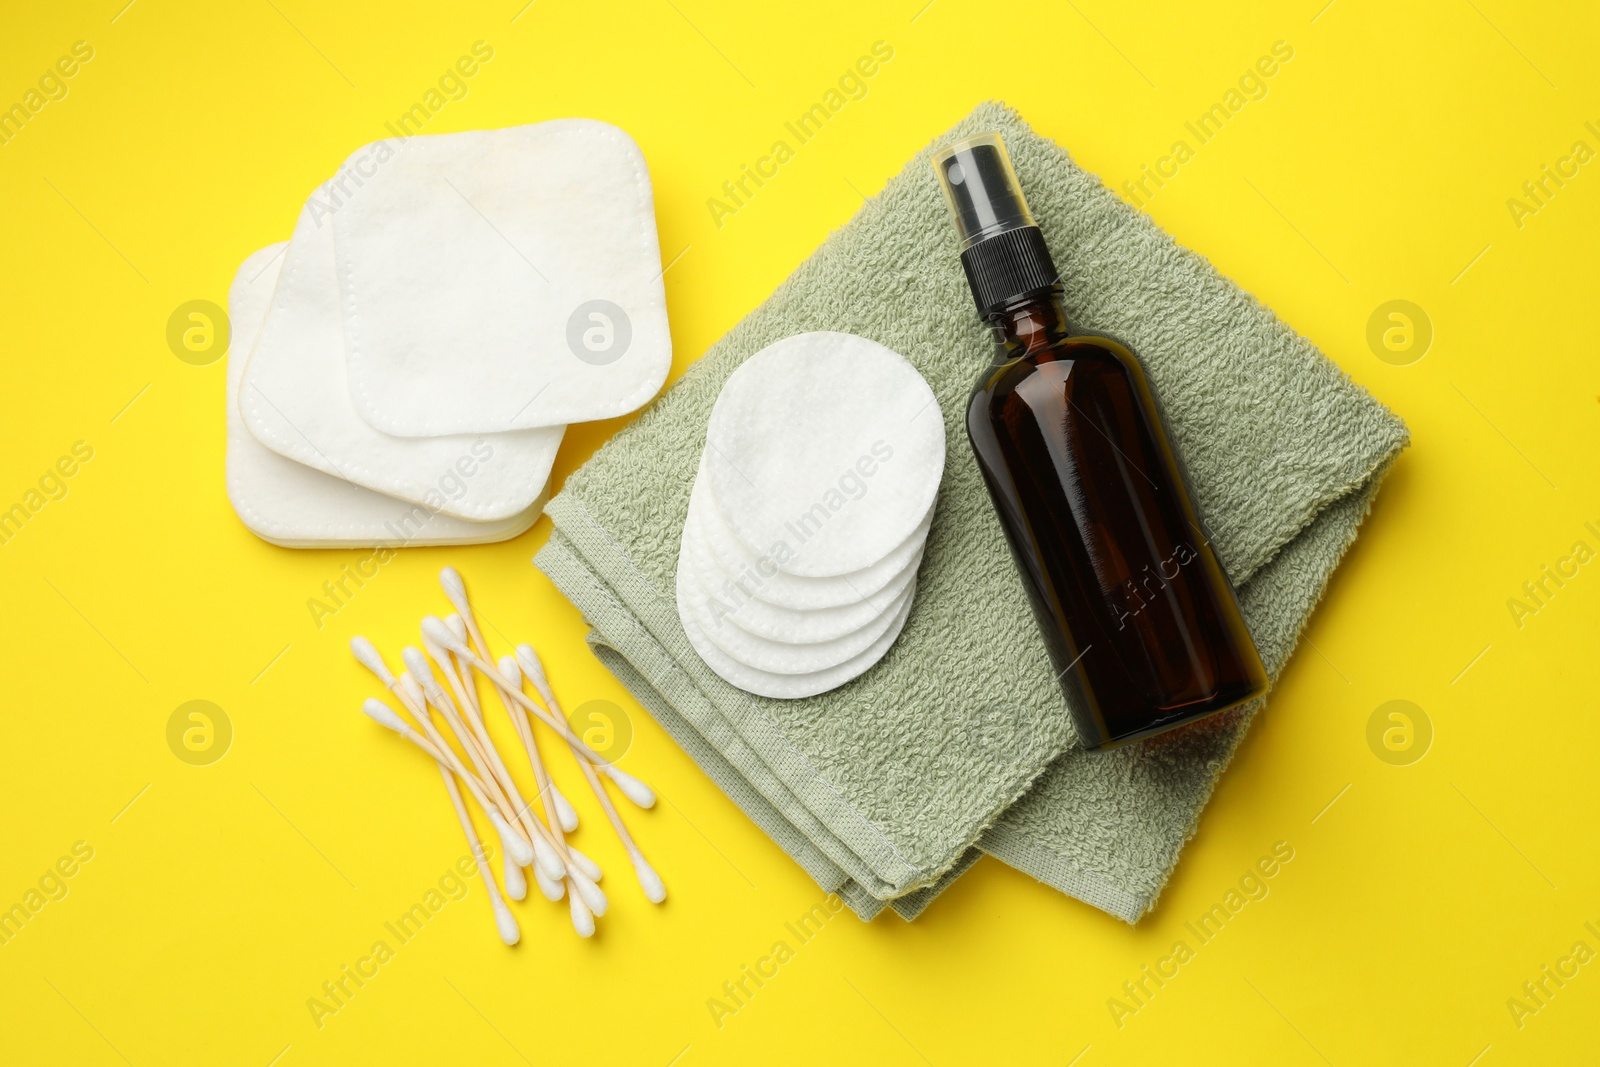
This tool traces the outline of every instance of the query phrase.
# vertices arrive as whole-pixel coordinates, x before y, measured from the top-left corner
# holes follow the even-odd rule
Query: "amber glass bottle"
[[[1063,313],[1057,272],[1028,210],[1000,138],[990,133],[936,153],[934,164],[963,240],[962,260],[980,312],[995,332],[995,363],[979,378],[966,411],[969,437],[1085,748],[1100,749],[1157,733],[1265,694],[1267,678],[1229,582],[1204,530],[1151,388],[1135,354],[1116,340],[1077,329]]]

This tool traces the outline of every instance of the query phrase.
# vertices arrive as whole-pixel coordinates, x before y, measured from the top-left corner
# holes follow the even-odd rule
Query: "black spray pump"
[[[1149,736],[1261,696],[1267,689],[1266,675],[1225,574],[1203,529],[1153,392],[1134,352],[1112,339],[1085,331],[1067,321],[1056,268],[1028,208],[1000,137],[988,133],[943,149],[932,159],[961,238],[961,258],[979,313],[995,332],[995,359],[971,393],[966,422],[972,446],[1085,748],[1097,749]]]

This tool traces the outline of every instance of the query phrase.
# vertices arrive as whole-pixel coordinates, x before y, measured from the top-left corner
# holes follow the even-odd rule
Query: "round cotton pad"
[[[853,605],[888,588],[897,580],[914,575],[932,519],[932,507],[913,531],[899,546],[867,568],[841,575],[815,578],[786,574],[779,568],[791,551],[789,541],[775,543],[767,553],[753,553],[728,530],[712,499],[703,457],[701,471],[691,491],[689,512],[696,516],[701,532],[690,550],[750,589],[756,599],[784,608],[806,611]]]
[[[837,688],[868,670],[884,656],[895,641],[909,616],[913,598],[908,596],[884,633],[866,650],[849,660],[830,669],[808,674],[782,675],[760,670],[739,662],[711,642],[683,606],[687,596],[695,595],[684,571],[680,566],[678,581],[679,617],[692,647],[711,670],[734,686],[756,695],[778,699],[798,699],[815,695]]]
[[[729,377],[716,402],[708,424],[705,461],[711,495],[730,531],[750,552],[770,554],[774,544],[786,544],[791,552],[778,569],[800,577],[833,577],[869,567],[903,544],[929,513],[943,472],[946,447],[941,409],[925,380],[902,356],[871,340],[844,333],[814,332],[784,338],[754,355]]]
[[[831,669],[861,654],[885,632],[914,592],[910,582],[899,594],[874,610],[869,602],[861,625],[826,640],[798,641],[792,634],[780,633],[771,638],[755,634],[733,622],[733,614],[751,602],[723,582],[709,588],[698,581],[694,567],[683,567],[680,556],[678,595],[679,613],[688,612],[706,639],[739,662],[773,674],[790,675],[809,674]],[[693,536],[692,526],[685,526],[685,538]],[[803,621],[807,613],[789,613]]]

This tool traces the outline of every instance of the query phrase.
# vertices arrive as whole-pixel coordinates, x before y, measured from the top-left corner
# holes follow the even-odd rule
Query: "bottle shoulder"
[[[976,377],[970,396],[1007,394],[1025,382],[1041,374],[1063,381],[1076,374],[1093,373],[1099,376],[1114,368],[1137,379],[1143,379],[1143,370],[1135,353],[1115,338],[1097,334],[1074,334],[1059,339],[1046,346],[1027,352],[1008,355],[1003,348],[997,348],[995,361]]]

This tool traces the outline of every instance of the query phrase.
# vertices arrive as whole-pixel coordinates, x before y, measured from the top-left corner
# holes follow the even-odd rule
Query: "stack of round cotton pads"
[[[943,415],[925,380],[905,358],[875,342],[845,333],[816,332],[787,337],[751,357],[727,381],[714,407],[682,537],[677,574],[678,614],[692,646],[711,669],[734,686],[762,696],[793,699],[832,690],[867,670],[888,651],[910,615],[915,585],[945,460]]]

